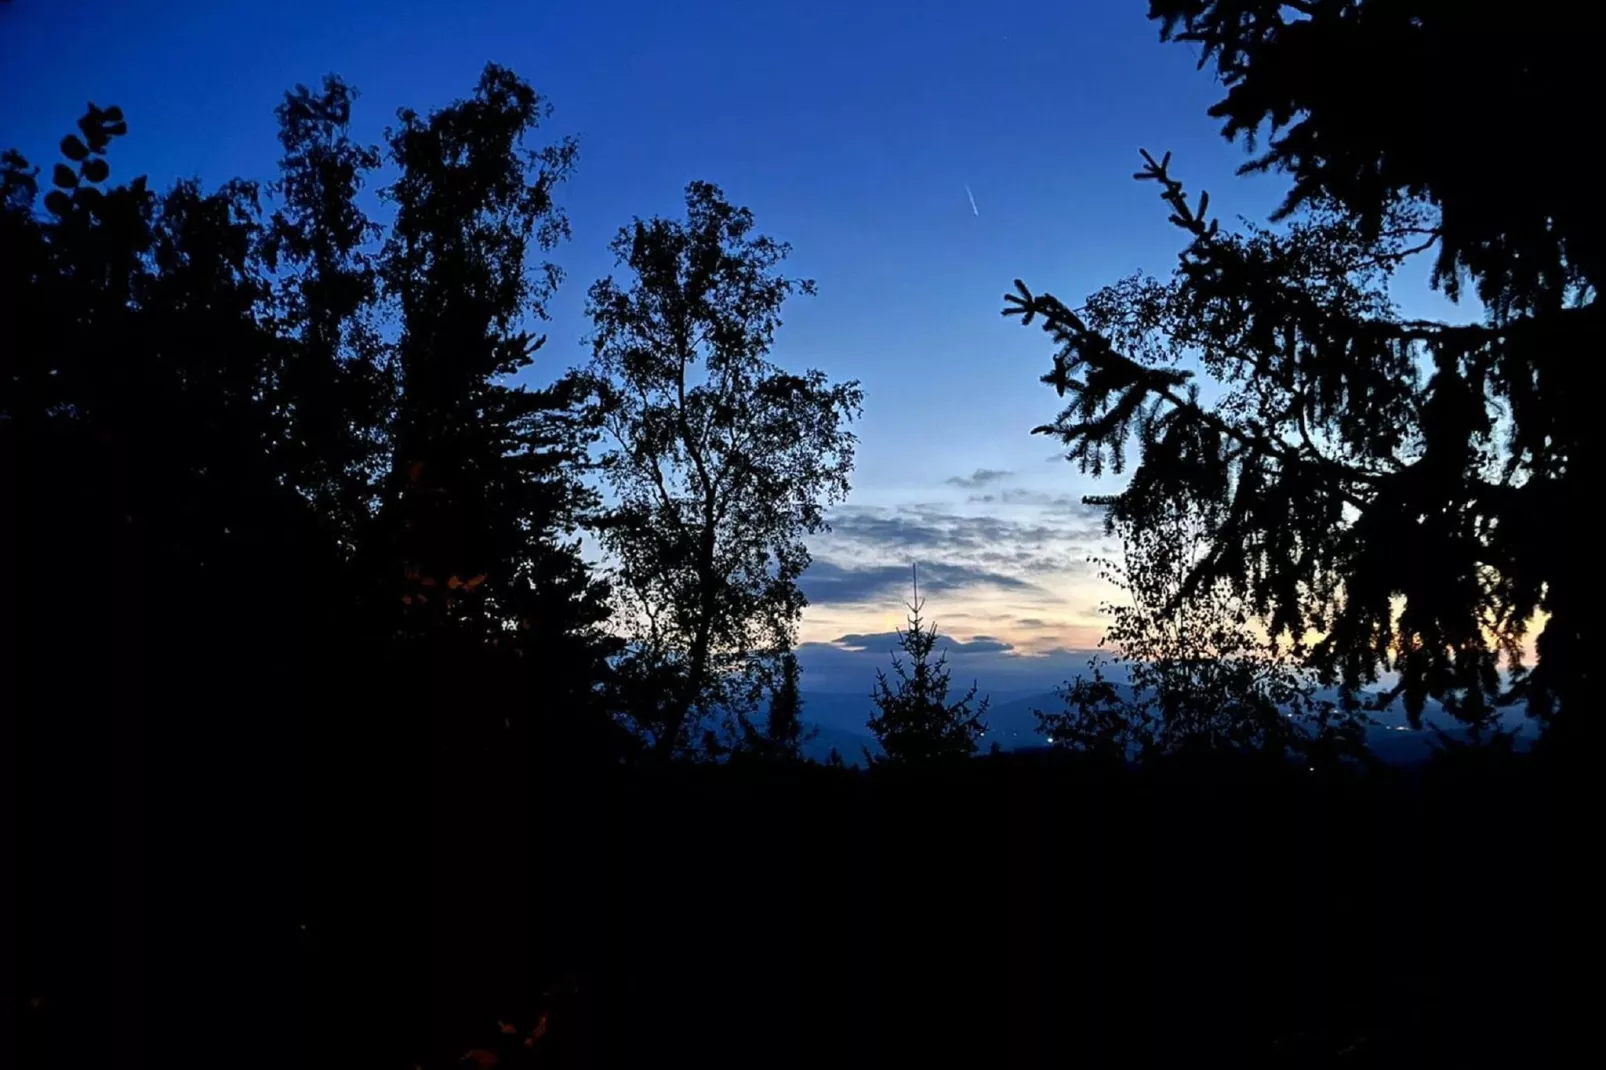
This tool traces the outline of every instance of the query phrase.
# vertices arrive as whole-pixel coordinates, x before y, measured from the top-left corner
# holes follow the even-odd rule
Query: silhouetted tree
[[[988,698],[977,703],[974,683],[960,699],[949,701],[950,676],[945,653],[934,656],[939,635],[934,623],[927,628],[921,615],[925,604],[918,594],[918,580],[915,574],[907,628],[899,630],[899,647],[907,657],[907,662],[893,654],[894,681],[879,669],[872,697],[878,712],[866,723],[885,751],[884,761],[899,763],[929,762],[972,756],[987,728],[983,720],[988,706]]]
[[[1040,733],[1053,745],[1098,753],[1113,759],[1141,761],[1164,756],[1228,751],[1282,757],[1295,752],[1312,762],[1364,753],[1364,714],[1322,696],[1314,673],[1304,665],[1300,645],[1269,636],[1246,602],[1221,580],[1183,600],[1178,595],[1209,546],[1201,539],[1197,521],[1187,511],[1175,510],[1139,525],[1123,522],[1119,527],[1124,563],[1103,562],[1102,577],[1119,588],[1124,600],[1103,607],[1111,622],[1100,645],[1113,648],[1113,658],[1094,657],[1089,676],[1076,678],[1063,692],[1063,710],[1037,713]],[[1110,661],[1128,676],[1124,686],[1106,672]]]
[[[107,147],[128,129],[119,109],[93,107],[65,139],[40,213],[36,171],[14,152],[5,155],[6,313],[15,347],[7,347],[1,420],[18,451],[22,511],[35,552],[77,563],[72,577],[53,569],[56,596],[42,597],[41,611],[72,604],[65,592],[109,567],[82,592],[89,603],[113,604],[133,635],[164,636],[192,634],[212,614],[210,637],[300,611],[282,603],[256,604],[246,592],[271,576],[287,574],[313,580],[322,566],[297,554],[324,555],[306,538],[312,510],[286,485],[272,459],[273,446],[287,437],[288,415],[278,403],[278,340],[260,314],[271,289],[257,255],[262,232],[255,185],[234,181],[209,194],[190,181],[153,195],[142,178],[112,187]],[[182,599],[156,595],[157,589],[185,592]],[[152,627],[159,618],[176,631]]]
[[[266,229],[262,253],[277,282],[272,312],[281,343],[271,399],[284,416],[283,436],[274,445],[274,462],[289,483],[305,495],[348,553],[353,552],[376,503],[377,481],[383,469],[396,388],[391,355],[378,334],[378,279],[371,248],[382,230],[358,204],[358,193],[381,160],[379,149],[354,143],[348,133],[355,90],[329,75],[318,92],[298,85],[276,109],[282,153],[279,179],[268,188],[280,202]]]
[[[1159,0],[1150,7],[1172,35],[1201,45],[1229,90],[1215,109],[1230,137],[1270,129],[1266,150],[1248,169],[1288,171],[1295,185],[1279,217],[1297,216],[1287,230],[1224,234],[1208,216],[1207,197],[1192,206],[1164,160],[1146,159],[1140,178],[1155,181],[1189,243],[1171,280],[1132,279],[1094,295],[1080,311],[1019,285],[1005,312],[1041,321],[1061,349],[1047,380],[1073,402],[1044,432],[1060,437],[1072,458],[1096,473],[1134,436],[1142,453],[1129,488],[1111,502],[1116,516],[1140,524],[1170,503],[1186,503],[1202,521],[1211,546],[1183,591],[1185,598],[1225,581],[1284,637],[1319,632],[1312,662],[1353,691],[1391,671],[1413,719],[1430,695],[1473,724],[1488,722],[1495,702],[1522,697],[1537,716],[1589,701],[1595,615],[1583,600],[1594,563],[1579,539],[1588,475],[1601,465],[1587,353],[1601,345],[1602,207],[1583,174],[1538,164],[1552,145],[1565,143],[1568,102],[1592,91],[1576,34],[1544,5],[1495,21],[1462,6],[1351,0],[1294,5]],[[1432,280],[1454,298],[1469,278],[1486,313],[1480,325],[1403,320],[1387,298],[1389,276],[1412,255],[1438,246]],[[1538,662],[1530,673],[1519,668],[1524,632],[1536,621]],[[1183,358],[1195,360],[1221,393],[1197,392]]]
[[[831,384],[820,371],[791,374],[767,359],[783,303],[794,292],[813,293],[813,284],[779,274],[789,246],[753,233],[752,212],[729,204],[717,186],[696,181],[686,188],[686,219],[638,220],[617,235],[611,249],[633,277],[626,285],[604,277],[590,291],[593,361],[582,381],[591,392],[593,418],[603,437],[602,474],[616,504],[598,531],[614,560],[619,591],[617,620],[632,644],[624,678],[637,682],[628,714],[662,756],[678,750],[707,718],[751,711],[760,696],[761,663],[790,646],[805,600],[796,583],[810,559],[802,536],[824,529],[824,506],[846,495],[855,439],[844,427],[857,414],[862,394],[856,383]]]
[[[800,669],[795,654],[788,650],[772,660],[765,685],[769,697],[764,726],[760,729],[744,711],[737,711],[738,722],[742,731],[741,747],[746,753],[766,759],[784,761],[798,761],[802,759],[802,745],[816,734],[816,730],[804,728],[801,717],[803,703],[800,692]]]
[[[772,688],[765,733],[766,742],[790,758],[799,758],[801,745],[806,737],[801,719],[802,703],[799,686],[800,670],[796,656],[789,651],[780,658],[780,674],[778,682]]]
[[[460,639],[539,666],[536,683],[556,708],[590,704],[609,649],[598,627],[606,616],[606,592],[579,557],[573,524],[595,501],[576,474],[585,442],[574,391],[568,382],[541,391],[510,383],[544,341],[522,328],[527,319],[545,317],[545,302],[560,279],[556,266],[528,264],[533,249],[549,250],[567,234],[567,221],[551,196],[573,167],[577,147],[569,140],[531,151],[523,143],[550,112],[530,86],[507,69],[489,65],[473,96],[425,117],[405,110],[388,136],[390,158],[401,174],[383,193],[396,212],[379,266],[385,290],[400,306],[400,334],[395,344],[401,386],[392,433],[393,459],[384,489],[381,597],[413,635],[448,628]]]
[[[119,109],[91,107],[62,145],[42,199],[36,169],[7,152],[0,177],[0,491],[6,500],[3,540],[15,565],[20,648],[12,688],[27,765],[23,788],[26,839],[37,853],[29,869],[30,939],[53,963],[54,992],[81,1022],[116,1019],[99,997],[156,987],[179,992],[197,1020],[188,1037],[204,1047],[225,1000],[244,999],[276,1016],[296,1001],[291,977],[268,962],[231,973],[231,956],[268,931],[292,931],[298,903],[301,713],[342,639],[330,601],[338,602],[337,557],[306,500],[277,470],[273,449],[287,438],[287,416],[274,402],[281,345],[263,313],[273,291],[257,255],[263,233],[254,186],[236,181],[210,192],[189,181],[157,194],[142,179],[112,184],[113,141],[128,130]],[[74,1059],[89,1064],[140,1061],[131,1038],[115,1056],[77,1046]],[[143,926],[164,930],[159,954],[129,938],[130,903]],[[193,924],[208,911],[240,921],[227,942]],[[90,980],[64,965],[92,957],[101,963]]]

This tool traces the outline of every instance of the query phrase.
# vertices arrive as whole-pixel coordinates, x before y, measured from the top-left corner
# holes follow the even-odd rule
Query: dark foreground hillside
[[[29,1065],[100,1065],[91,1055],[128,1050],[135,1028],[150,1062],[183,1065],[448,1066],[470,1049],[498,1053],[503,1065],[1102,1065],[1228,1057],[1241,1065],[1546,1063],[1559,1056],[1573,956],[1588,959],[1573,908],[1578,869],[1565,816],[1573,805],[1538,756],[1342,777],[1244,765],[1102,772],[1048,755],[995,756],[929,775],[731,766],[640,770],[529,758],[535,744],[510,738],[418,748],[379,747],[275,778],[239,747],[192,771],[211,791],[188,819],[211,837],[187,841],[159,830],[137,886],[62,885],[95,867],[31,873],[24,979],[45,1001],[22,1010]]]

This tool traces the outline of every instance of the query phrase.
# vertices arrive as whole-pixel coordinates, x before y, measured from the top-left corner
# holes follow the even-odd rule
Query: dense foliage
[[[1121,598],[1103,608],[1110,621],[1102,642],[1113,654],[1093,658],[1088,676],[1076,678],[1063,692],[1063,709],[1038,713],[1039,731],[1051,745],[1089,752],[1116,762],[1227,753],[1252,754],[1279,761],[1298,755],[1310,767],[1341,757],[1364,757],[1366,717],[1359,709],[1322,692],[1316,676],[1288,644],[1266,634],[1245,602],[1223,581],[1178,597],[1206,550],[1195,520],[1185,511],[1173,511],[1142,527],[1123,520],[1118,525],[1123,559],[1102,563],[1103,578],[1115,586]]]
[[[1141,455],[1127,489],[1109,501],[1117,521],[1143,528],[1180,503],[1202,528],[1210,548],[1190,569],[1177,597],[1209,599],[1222,583],[1286,642],[1307,650],[1313,666],[1354,694],[1386,672],[1414,718],[1431,695],[1474,726],[1492,720],[1495,704],[1520,699],[1542,719],[1579,710],[1591,692],[1593,615],[1583,595],[1590,572],[1581,509],[1600,458],[1587,358],[1600,344],[1601,210],[1584,181],[1532,163],[1588,80],[1562,25],[1535,12],[1506,26],[1463,5],[1340,0],[1293,4],[1168,0],[1151,6],[1170,36],[1200,45],[1229,91],[1214,110],[1229,137],[1266,135],[1266,150],[1247,167],[1291,174],[1285,229],[1226,233],[1209,217],[1207,196],[1191,204],[1166,158],[1146,157],[1139,179],[1154,181],[1188,243],[1170,280],[1131,279],[1095,294],[1080,311],[1018,284],[1005,312],[1041,322],[1059,348],[1049,381],[1071,404],[1047,427],[1085,469],[1121,468],[1124,446],[1136,439]],[[1389,299],[1389,277],[1416,253],[1438,249],[1430,280],[1455,298],[1469,287],[1484,308],[1481,324],[1403,320]],[[1537,664],[1522,663],[1530,630]]]
[[[577,380],[591,393],[591,415],[603,438],[602,473],[615,504],[598,531],[616,563],[619,593],[616,619],[631,644],[620,674],[633,685],[625,712],[664,755],[700,741],[697,730],[732,730],[759,702],[766,666],[791,647],[805,600],[796,582],[811,561],[803,536],[825,530],[825,507],[846,497],[855,441],[845,425],[858,414],[863,394],[855,382],[832,384],[821,371],[790,373],[767,358],[784,301],[794,292],[813,293],[813,283],[779,274],[789,246],[753,232],[753,214],[728,203],[717,186],[694,182],[686,188],[686,220],[642,219],[618,232],[611,249],[632,280],[601,279],[590,290],[594,361]]]
[[[4,170],[8,326],[23,343],[8,359],[2,416],[21,457],[30,552],[133,563],[102,582],[79,569],[85,603],[98,581],[134,631],[178,638],[200,628],[214,641],[239,626],[296,647],[289,664],[356,683],[372,672],[488,686],[452,718],[475,733],[529,718],[590,719],[594,734],[623,712],[668,754],[686,722],[719,709],[739,744],[737,713],[750,713],[768,681],[796,694],[796,662],[784,660],[803,601],[795,581],[809,561],[801,536],[824,528],[824,506],[846,494],[860,391],[810,372],[795,376],[766,359],[786,294],[813,286],[777,274],[787,246],[753,233],[753,217],[705,182],[688,187],[688,221],[637,221],[613,246],[637,280],[626,289],[605,278],[592,289],[596,355],[592,368],[538,389],[517,381],[545,340],[530,332],[562,276],[555,264],[532,262],[568,235],[554,193],[576,164],[574,141],[527,147],[550,108],[513,72],[490,65],[470,97],[426,116],[404,109],[382,147],[357,144],[349,134],[355,91],[337,78],[287,93],[277,112],[283,154],[278,178],[265,189],[239,180],[210,193],[191,181],[158,195],[143,180],[111,185],[108,148],[127,128],[120,110],[92,108],[63,146],[41,207],[38,170],[12,152]],[[579,525],[593,522],[617,565],[620,600],[580,553]],[[179,621],[142,592],[113,593],[146,577],[186,596]],[[396,177],[379,192],[389,220],[370,219],[360,193],[385,164]],[[605,513],[592,475],[591,445],[607,432],[600,468],[613,499]],[[266,650],[241,641],[227,663],[245,665]],[[69,611],[73,601],[38,592],[42,612]],[[795,754],[799,725],[772,742]]]
[[[571,532],[596,499],[577,474],[586,443],[574,395],[563,387],[536,390],[513,382],[545,340],[527,332],[559,280],[554,265],[529,266],[532,252],[551,250],[568,229],[552,195],[574,166],[576,147],[568,140],[532,152],[523,146],[548,111],[531,88],[507,69],[488,67],[473,97],[426,117],[404,110],[387,140],[399,177],[383,194],[396,211],[381,255],[380,280],[400,319],[394,351],[401,391],[389,437],[391,460],[371,552],[377,572],[395,585],[396,626],[415,636],[445,627],[501,661],[518,660],[545,704],[568,714],[591,701],[611,645],[598,628],[606,619],[606,590],[594,579]]]

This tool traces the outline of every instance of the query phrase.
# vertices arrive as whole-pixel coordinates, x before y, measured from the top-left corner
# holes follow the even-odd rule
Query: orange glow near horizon
[[[1043,577],[1039,590],[1024,592],[986,587],[961,589],[924,597],[924,620],[935,623],[943,634],[960,642],[986,637],[1011,644],[1018,655],[1027,656],[1065,649],[1089,649],[1097,645],[1107,624],[1098,606],[1116,592],[1109,585],[1084,575]],[[804,614],[799,633],[799,642],[827,643],[849,634],[885,634],[905,626],[907,611],[902,602],[890,604],[846,604],[810,605]]]

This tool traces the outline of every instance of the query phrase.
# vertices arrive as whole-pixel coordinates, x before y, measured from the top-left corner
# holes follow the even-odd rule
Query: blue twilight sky
[[[684,183],[706,178],[755,211],[761,229],[794,243],[793,269],[818,281],[820,296],[791,304],[774,355],[781,363],[863,380],[867,395],[854,493],[830,537],[818,539],[805,629],[828,686],[859,691],[857,679],[831,668],[854,653],[883,664],[909,561],[921,562],[933,614],[954,638],[981,643],[964,660],[1027,686],[1064,678],[1068,654],[1097,640],[1100,588],[1083,561],[1104,540],[1078,498],[1093,487],[1028,431],[1057,411],[1056,396],[1037,381],[1051,357],[1043,336],[998,315],[1013,277],[1073,301],[1133,270],[1169,271],[1180,243],[1150,185],[1131,181],[1139,147],[1174,152],[1174,170],[1195,190],[1208,186],[1216,213],[1263,220],[1285,187],[1280,179],[1233,179],[1244,150],[1223,141],[1205,112],[1220,91],[1185,45],[1161,45],[1142,0],[1022,1],[1003,6],[924,0],[784,3],[578,0],[510,3],[171,0],[158,4],[18,0],[0,9],[0,142],[46,164],[88,100],[125,109],[131,131],[112,152],[113,178],[148,172],[154,182],[274,176],[274,107],[286,87],[336,71],[361,90],[355,133],[376,142],[399,106],[426,111],[467,93],[487,60],[514,67],[556,106],[549,132],[580,137],[580,170],[562,194],[574,239],[557,254],[569,277],[553,306],[542,375],[583,359],[583,290],[610,266],[605,243],[630,216],[678,212]]]

